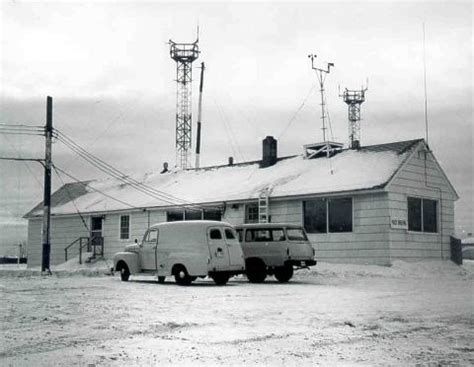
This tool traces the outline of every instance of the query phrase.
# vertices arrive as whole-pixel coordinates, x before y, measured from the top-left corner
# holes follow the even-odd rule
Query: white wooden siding
[[[454,201],[457,197],[445,176],[432,158],[431,154],[427,154],[426,165],[424,152],[420,151],[415,153],[388,187],[389,195],[390,216],[407,220],[408,216],[407,203],[407,197],[414,197],[430,199],[438,201],[438,233],[411,232],[403,229],[390,229],[390,255],[392,259],[414,260],[427,259],[450,259],[450,240],[449,236],[454,234]]]

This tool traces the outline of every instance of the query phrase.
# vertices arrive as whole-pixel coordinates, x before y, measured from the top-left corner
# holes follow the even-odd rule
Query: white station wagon
[[[131,275],[149,273],[157,275],[159,282],[164,282],[166,276],[174,276],[176,283],[182,285],[188,285],[198,277],[211,277],[216,284],[222,285],[226,284],[230,277],[237,274],[243,273],[245,269],[243,253],[234,228],[228,223],[216,221],[182,221],[155,224],[146,231],[142,242],[125,246],[125,251],[114,254],[114,270],[120,272],[122,281],[128,281]]]

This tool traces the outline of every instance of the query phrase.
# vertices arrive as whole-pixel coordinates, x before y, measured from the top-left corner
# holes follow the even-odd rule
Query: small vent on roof
[[[327,141],[329,142],[324,142],[308,144],[303,146],[304,150],[304,157],[307,159],[322,157],[330,157],[336,154],[342,150],[344,145],[341,143],[333,142]]]

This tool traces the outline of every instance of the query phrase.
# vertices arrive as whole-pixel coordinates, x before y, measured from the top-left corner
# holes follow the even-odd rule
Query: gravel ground
[[[249,284],[244,277],[233,278],[226,286],[217,286],[210,280],[199,280],[188,287],[177,286],[170,277],[165,284],[157,284],[152,277],[134,277],[128,282],[121,282],[118,276],[86,276],[76,273],[61,273],[51,276],[30,275],[8,271],[0,274],[1,309],[0,366],[59,366],[178,365],[458,365],[474,365],[473,309],[473,267],[457,267],[449,263],[399,264],[390,268],[383,267],[319,264],[311,271],[299,271],[289,284],[280,284],[270,277],[264,284]]]

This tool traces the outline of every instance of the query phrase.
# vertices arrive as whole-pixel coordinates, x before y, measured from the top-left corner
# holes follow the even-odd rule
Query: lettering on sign
[[[391,219],[391,228],[396,229],[408,229],[408,224],[406,219],[392,218]]]

